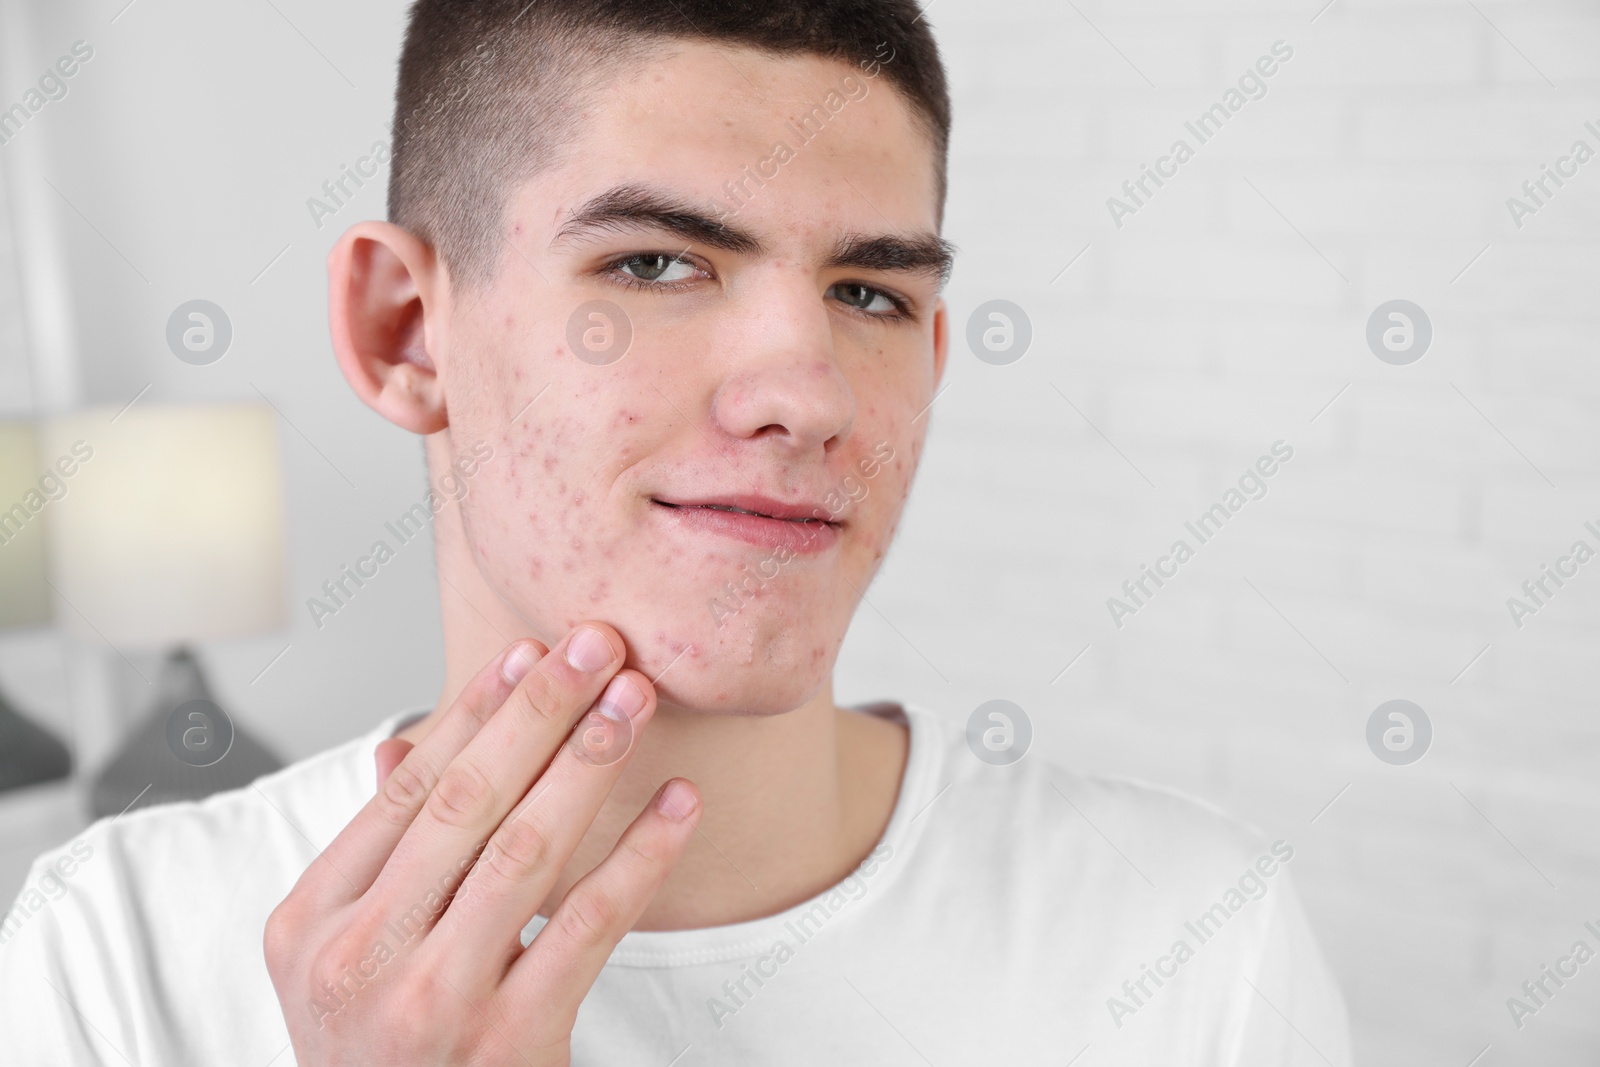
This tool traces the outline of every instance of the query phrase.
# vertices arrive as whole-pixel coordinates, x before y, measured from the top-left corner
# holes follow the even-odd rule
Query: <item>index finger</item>
[[[441,894],[469,868],[507,814],[545,770],[583,712],[595,704],[625,659],[626,649],[619,634],[608,624],[592,620],[576,625],[525,677],[500,709],[431,783],[432,791],[371,888],[371,896],[379,902],[406,903],[436,885]],[[409,757],[394,773],[404,775]]]
[[[436,726],[379,782],[374,795],[305,871],[296,887],[325,900],[354,900],[371,887],[394,849],[419,812],[440,772],[461,752],[508,697],[536,662],[549,652],[541,642],[530,638],[512,642],[469,681]]]

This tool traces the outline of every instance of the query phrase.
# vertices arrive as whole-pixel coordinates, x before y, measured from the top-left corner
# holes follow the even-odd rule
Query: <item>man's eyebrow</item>
[[[936,276],[941,288],[948,279],[954,264],[955,246],[932,233],[916,233],[907,235],[887,235],[871,236],[852,234],[840,239],[825,265],[829,267],[850,267],[867,270],[931,274]]]
[[[646,227],[670,233],[685,241],[754,257],[768,250],[757,236],[724,220],[727,216],[708,211],[668,193],[637,184],[622,184],[595,196],[570,213],[551,240],[551,244],[582,237],[590,232]],[[824,266],[935,275],[941,286],[947,281],[953,267],[955,247],[935,234],[923,232],[904,235],[875,235],[849,234],[837,241]]]
[[[670,195],[639,185],[621,185],[593,197],[570,214],[552,239],[551,244],[582,236],[587,232],[646,227],[670,232],[688,242],[748,255],[756,255],[766,250],[759,239],[747,231],[728,224],[720,217]]]

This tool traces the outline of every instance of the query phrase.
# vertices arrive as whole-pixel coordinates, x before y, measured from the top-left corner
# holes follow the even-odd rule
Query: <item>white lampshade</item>
[[[119,415],[116,408],[97,408],[48,421],[40,430],[40,458],[74,473],[63,477],[65,495],[50,504],[49,545],[55,584],[66,603],[58,606],[57,617],[75,636],[120,647],[157,648],[286,627],[284,512],[275,414],[269,406],[254,404],[179,406],[136,404]]]
[[[56,491],[54,480],[46,476],[40,465],[35,429],[29,422],[0,423],[0,629],[48,623],[51,619],[52,595],[46,580],[45,525],[51,503],[49,494]]]

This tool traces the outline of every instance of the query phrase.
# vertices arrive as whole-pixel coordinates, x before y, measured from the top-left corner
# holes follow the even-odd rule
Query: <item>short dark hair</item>
[[[510,189],[557,162],[573,137],[585,92],[603,85],[623,64],[644,59],[663,43],[681,40],[738,45],[775,55],[809,54],[881,71],[902,94],[933,147],[939,217],[945,197],[950,108],[945,73],[928,23],[912,0],[414,0],[398,70],[388,202],[389,218],[435,247],[457,284],[468,289],[491,281],[501,254],[501,221]]]

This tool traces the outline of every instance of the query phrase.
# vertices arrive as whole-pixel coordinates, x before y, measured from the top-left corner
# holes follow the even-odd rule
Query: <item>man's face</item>
[[[511,195],[503,225],[508,241],[494,284],[457,302],[440,368],[455,451],[486,441],[496,454],[477,471],[462,505],[468,548],[488,583],[538,638],[552,642],[585,617],[611,622],[629,643],[629,665],[656,679],[662,701],[712,711],[771,714],[796,708],[827,682],[852,613],[890,544],[917,465],[943,360],[945,326],[936,261],[936,186],[931,146],[901,96],[877,70],[816,58],[774,58],[740,49],[679,42],[599,91],[579,121],[580,135],[562,162]],[[758,518],[701,506],[707,503],[814,519]]]

